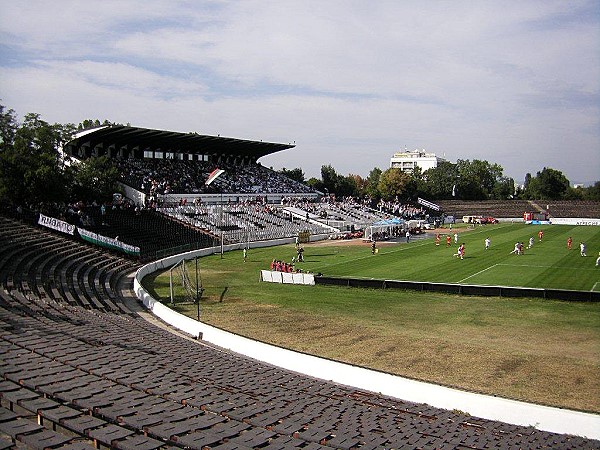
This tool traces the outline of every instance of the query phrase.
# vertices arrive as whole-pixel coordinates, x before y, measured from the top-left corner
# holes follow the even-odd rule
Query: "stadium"
[[[62,149],[73,165],[94,157],[106,157],[119,172],[121,191],[108,203],[76,203],[64,209],[50,204],[39,210],[5,204],[0,217],[0,307],[2,330],[0,448],[245,449],[369,449],[600,448],[598,393],[597,327],[600,269],[593,264],[600,248],[600,203],[585,201],[553,201],[550,208],[531,201],[448,201],[376,206],[318,191],[261,165],[258,159],[274,152],[293,150],[293,145],[112,125],[78,132]],[[442,381],[411,373],[400,380],[392,370],[345,358],[353,349],[307,334],[309,340],[338,352],[317,355],[314,344],[298,348],[267,339],[277,322],[275,302],[294,303],[300,315],[282,326],[295,334],[309,333],[312,324],[299,318],[320,315],[332,321],[327,332],[336,335],[335,322],[352,305],[349,316],[378,316],[367,300],[389,301],[383,314],[393,315],[394,302],[405,316],[410,305],[396,299],[396,295],[412,296],[434,326],[433,303],[449,298],[467,310],[474,303],[494,302],[492,316],[510,315],[501,307],[520,303],[555,305],[557,316],[588,317],[590,338],[573,337],[575,344],[588,359],[586,376],[573,376],[582,398],[572,409],[548,400],[521,401],[528,396],[461,387],[461,379],[478,368],[448,366],[458,377]],[[240,321],[256,313],[261,330],[240,327],[230,334],[218,314]],[[423,366],[434,365],[423,347],[406,347],[402,357],[421,352]],[[370,346],[356,337],[363,323],[352,322],[355,344]],[[514,255],[515,244],[531,239],[535,242]],[[397,348],[395,341],[385,342],[382,322],[376,339]],[[244,301],[255,296],[267,299],[248,307]],[[461,217],[494,218],[496,224]],[[551,322],[546,309],[540,326]],[[494,325],[477,316],[485,329]],[[568,380],[568,372],[550,382]],[[456,252],[463,242],[467,252]]]

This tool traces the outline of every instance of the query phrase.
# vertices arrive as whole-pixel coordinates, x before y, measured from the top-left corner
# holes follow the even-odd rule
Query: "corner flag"
[[[225,171],[221,169],[216,168],[213,172],[212,171],[209,175],[206,181],[205,180],[205,185],[209,185]]]

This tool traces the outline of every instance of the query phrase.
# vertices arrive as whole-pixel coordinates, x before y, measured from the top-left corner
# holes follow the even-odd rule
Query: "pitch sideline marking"
[[[564,269],[565,270],[588,271],[594,271],[597,269],[591,268],[571,267],[563,266],[557,267],[557,266],[535,265],[519,264],[501,263],[495,264],[499,266],[519,267],[542,268]]]
[[[458,281],[458,283],[461,283],[484,272],[497,266],[501,264],[495,264],[491,266],[490,266],[485,269],[482,270],[463,279]]]

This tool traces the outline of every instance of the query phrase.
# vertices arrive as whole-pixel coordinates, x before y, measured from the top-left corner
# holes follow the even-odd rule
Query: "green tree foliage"
[[[318,191],[323,192],[323,186],[322,181],[316,178],[316,177],[312,177],[307,180],[306,184],[313,189],[317,190]]]
[[[316,189],[329,194],[334,194],[339,198],[347,196],[356,196],[358,191],[357,188],[356,181],[352,175],[345,176],[338,174],[331,165],[323,165],[321,169],[321,179],[319,183],[315,183]]]
[[[88,130],[86,129],[96,128],[102,126],[107,126],[114,125],[116,124],[105,119],[102,123],[99,119],[86,119],[79,123],[77,127],[77,131]]]
[[[369,173],[367,179],[366,194],[372,198],[377,200],[381,198],[381,196],[378,188],[379,182],[382,172],[381,168],[374,167]]]
[[[411,174],[411,179],[407,186],[407,196],[410,200],[415,201],[420,197],[427,198],[432,198],[428,184],[425,176],[420,167],[416,166]]]
[[[35,207],[45,204],[58,204],[74,200],[109,200],[117,189],[118,170],[111,165],[106,157],[94,158],[78,163],[72,161],[60,151],[63,145],[71,139],[76,131],[111,124],[111,122],[86,119],[77,126],[70,124],[50,124],[41,119],[39,114],[30,113],[25,116],[22,124],[18,123],[14,111],[0,105],[0,136],[2,140],[0,151],[0,200]]]
[[[542,171],[537,172],[536,176],[531,178],[525,188],[524,194],[527,199],[542,199],[553,200],[564,199],[569,191],[570,185],[569,181],[562,172],[554,169],[545,167]]]
[[[515,191],[515,186],[514,179],[505,176],[499,178],[496,182],[492,191],[492,198],[497,199],[509,199],[514,197]]]
[[[497,182],[501,179],[503,171],[502,167],[497,164],[492,164],[487,161],[481,160],[461,160],[459,159],[456,164],[459,178],[457,182],[457,189],[459,194],[459,198],[467,200],[479,200],[488,199],[491,197]]]
[[[2,108],[3,118],[3,147],[0,156],[0,199],[17,204],[38,205],[48,203],[64,202],[68,198],[70,186],[68,171],[59,151],[60,146],[69,139],[74,128],[72,125],[51,125],[41,119],[38,114],[27,114],[22,124],[18,126],[11,109],[7,112]]]
[[[600,201],[600,181],[597,181],[594,185],[587,188],[583,189],[583,198],[587,200]]]
[[[301,183],[306,183],[305,176],[304,172],[300,168],[296,168],[289,170],[285,168],[283,168],[278,172],[289,178],[296,181],[297,181]]]
[[[11,109],[6,109],[6,107],[0,104],[0,152],[10,147],[14,144],[14,140],[17,128],[18,128],[17,120],[15,111]]]
[[[119,172],[106,156],[89,158],[77,164],[74,168],[74,178],[73,195],[77,200],[88,201],[106,201],[111,199],[113,194],[119,191],[117,184],[119,176]]]
[[[427,185],[428,190],[431,199],[453,199],[453,187],[457,184],[458,178],[458,171],[456,165],[446,161],[441,161],[436,168],[428,169],[423,173],[423,177]]]
[[[397,198],[403,198],[405,195],[407,187],[411,180],[411,176],[397,168],[390,168],[381,174],[378,186],[378,190],[384,200],[393,200]]]
[[[330,165],[323,165],[321,168],[321,173],[322,189],[330,193],[336,193],[336,185],[338,176],[334,168]]]
[[[352,178],[354,184],[356,188],[356,193],[359,197],[363,197],[367,196],[367,179],[364,178],[359,175],[353,174],[349,174],[348,177]]]
[[[355,178],[351,175],[345,176],[338,175],[338,177],[335,188],[335,192],[337,196],[344,197],[357,196],[358,192]]]

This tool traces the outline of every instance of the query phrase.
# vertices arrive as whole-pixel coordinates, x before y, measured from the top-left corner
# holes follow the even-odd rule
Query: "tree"
[[[514,179],[507,177],[501,177],[496,182],[492,192],[492,198],[500,200],[505,199],[513,198],[515,192]]]
[[[457,184],[460,199],[478,200],[489,199],[497,182],[502,176],[503,170],[501,166],[497,164],[491,164],[487,161],[478,159],[472,161],[459,159],[456,164],[459,177]]]
[[[542,171],[536,173],[536,177],[531,178],[525,189],[525,197],[531,199],[542,199],[553,200],[564,199],[570,187],[570,183],[563,173],[554,169],[545,167]]]
[[[365,197],[367,194],[367,187],[368,183],[367,179],[364,178],[359,175],[353,174],[349,174],[348,177],[352,178],[355,187],[356,193],[357,196],[361,197]]]
[[[7,114],[2,107],[3,119],[6,130],[2,130],[4,140],[4,132],[8,138],[8,142],[4,142],[2,151],[0,155],[0,198],[13,203],[35,206],[45,203],[57,203],[64,202],[68,199],[70,184],[69,178],[59,150],[63,143],[70,139],[70,134],[73,127],[69,125],[65,126],[57,124],[51,125],[41,119],[39,115],[31,113],[26,115],[23,124],[14,127],[16,120],[11,123],[12,109]],[[14,135],[10,143],[10,136],[14,129]]]
[[[0,152],[8,147],[12,147],[18,126],[16,115],[15,111],[11,109],[6,110],[6,107],[0,104]]]
[[[89,158],[79,163],[75,167],[73,194],[76,199],[86,201],[91,201],[95,200],[106,201],[111,199],[113,194],[118,190],[117,182],[119,177],[119,172],[112,164],[107,156]]]
[[[336,188],[337,180],[338,176],[334,168],[330,165],[323,165],[321,168],[321,174],[322,188],[327,192],[332,193],[336,193]]]
[[[323,182],[315,177],[312,177],[307,180],[306,184],[313,189],[323,192]]]
[[[583,197],[587,200],[600,201],[600,181],[596,181],[595,184],[587,188],[583,188]]]
[[[305,175],[301,168],[297,168],[288,170],[286,168],[282,168],[279,172],[280,173],[287,177],[300,183],[305,183]]]
[[[416,166],[410,175],[410,181],[407,187],[407,197],[415,202],[419,197],[431,198],[429,187],[425,176],[420,167]]]
[[[78,124],[77,129],[79,131],[95,128],[102,126],[109,126],[115,124],[105,119],[102,123],[99,119],[86,119],[84,120]]]
[[[454,198],[453,191],[456,193],[454,187],[458,181],[458,171],[456,165],[447,161],[441,161],[436,167],[425,171],[423,175],[425,181],[432,200],[443,199],[450,199]]]
[[[338,175],[335,186],[335,192],[337,196],[342,197],[352,197],[357,195],[357,189],[356,182],[355,178],[351,175],[345,176]]]
[[[368,176],[366,180],[366,194],[373,199],[377,199],[381,198],[381,196],[378,188],[379,182],[382,172],[382,170],[376,167],[370,171]]]
[[[379,181],[378,188],[382,198],[386,200],[393,200],[402,197],[406,190],[406,188],[411,179],[408,174],[397,168],[391,168],[382,173]]]

